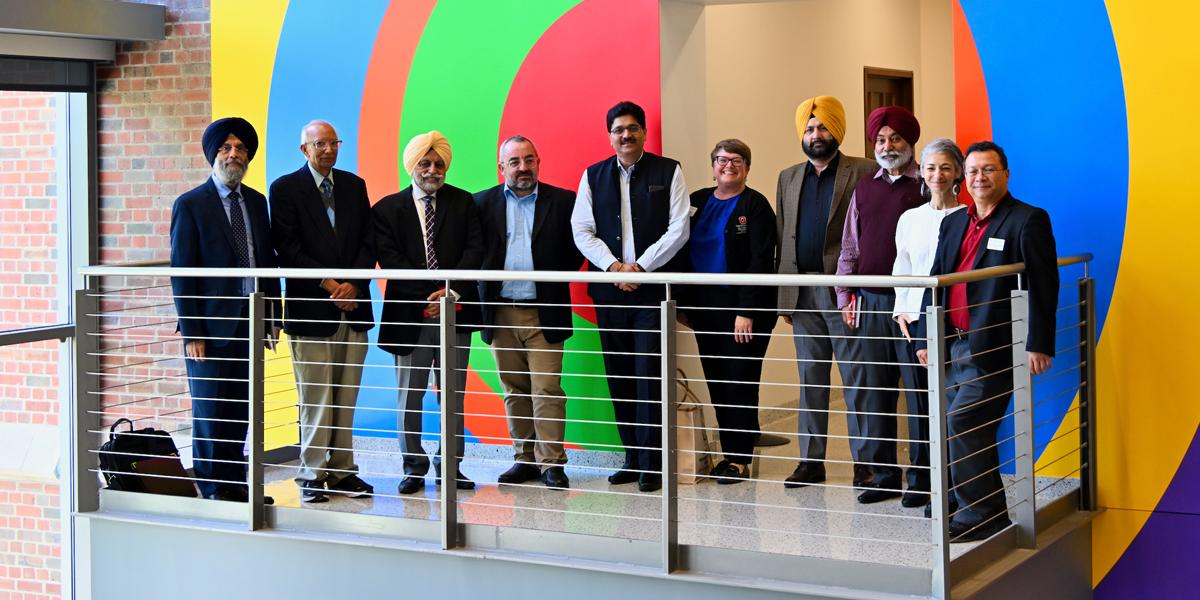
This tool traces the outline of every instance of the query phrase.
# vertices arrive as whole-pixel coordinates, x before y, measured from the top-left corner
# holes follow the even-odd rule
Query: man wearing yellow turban
[[[444,183],[452,158],[449,141],[436,130],[412,137],[402,155],[413,185],[378,201],[373,210],[375,238],[379,264],[383,269],[480,269],[484,252],[478,210],[470,192]],[[398,487],[399,494],[412,494],[423,488],[430,462],[421,445],[423,399],[431,376],[438,380],[440,334],[440,302],[446,294],[465,304],[456,304],[456,328],[451,340],[455,347],[454,393],[447,410],[461,411],[471,335],[479,321],[477,282],[452,282],[449,291],[442,280],[390,280],[386,286],[378,342],[381,348],[394,355],[397,368],[398,407],[403,413],[399,438],[405,476]],[[454,467],[457,489],[473,489],[476,484]],[[455,455],[461,460],[464,448],[462,419],[458,420]],[[439,484],[440,447],[434,459],[435,479]]]
[[[781,256],[778,272],[831,274],[836,271],[846,213],[856,181],[872,172],[876,163],[863,158],[846,156],[838,150],[846,132],[845,111],[840,101],[832,96],[816,96],[800,103],[795,114],[796,131],[807,159],[780,172],[776,197]],[[825,481],[825,464],[831,370],[831,360],[836,356],[845,391],[850,448],[856,463],[860,462],[863,445],[861,419],[857,414],[861,369],[856,364],[856,348],[848,338],[831,287],[780,286],[778,304],[783,318],[793,326],[801,388],[798,427],[801,462],[786,480],[785,487],[794,488]],[[869,466],[855,464],[853,483],[860,486],[871,478]]]

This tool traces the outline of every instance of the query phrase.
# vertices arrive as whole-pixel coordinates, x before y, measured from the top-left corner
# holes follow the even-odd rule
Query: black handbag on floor
[[[109,439],[99,448],[100,466],[108,489],[192,497],[197,495],[194,485],[183,468],[178,451],[169,433],[151,428],[134,430],[133,422],[122,417],[111,426]],[[128,425],[128,431],[121,432],[117,429],[123,423]]]

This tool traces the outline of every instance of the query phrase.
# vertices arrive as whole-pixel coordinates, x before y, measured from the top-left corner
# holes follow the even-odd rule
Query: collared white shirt
[[[426,232],[425,213],[425,197],[428,196],[424,191],[413,183],[412,188],[413,199],[423,236]],[[433,197],[432,207],[436,213],[437,202],[436,199],[436,193]]]
[[[930,273],[938,245],[941,222],[947,215],[966,207],[964,205],[942,210],[934,209],[931,201],[906,211],[899,218],[895,236],[897,254],[892,271],[892,275],[906,275],[925,276]],[[893,317],[905,313],[913,320],[918,319],[925,288],[905,288],[897,287]]]
[[[313,168],[311,163],[306,163],[314,179],[318,192],[320,192],[322,183],[327,177],[332,187],[336,188],[333,175],[333,171],[331,168],[328,176],[322,175],[314,168]],[[336,218],[334,208],[326,206],[326,210],[327,216],[332,226],[336,227]]]
[[[671,181],[669,197],[669,218],[667,230],[659,239],[648,246],[641,256],[637,257],[630,202],[630,176],[637,166],[636,162],[627,170],[617,158],[617,164],[620,175],[620,191],[622,234],[621,259],[617,258],[603,241],[596,236],[596,225],[592,205],[592,197],[586,169],[581,178],[571,219],[575,243],[583,255],[599,269],[606,270],[615,262],[636,263],[646,272],[654,271],[665,265],[687,242],[689,235],[689,201],[681,169],[677,164]]]

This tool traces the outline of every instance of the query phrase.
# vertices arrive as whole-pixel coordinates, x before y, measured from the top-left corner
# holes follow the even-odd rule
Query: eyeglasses
[[[323,151],[329,148],[339,149],[343,142],[342,140],[319,140],[315,141],[306,142],[311,146],[319,151]]]
[[[218,149],[220,154],[230,154],[234,150],[236,150],[243,154],[249,155],[248,147],[240,143],[234,144],[225,143]]]
[[[973,168],[967,169],[965,173],[969,177],[976,177],[982,175],[989,178],[993,176],[998,172],[1007,170],[1002,168],[998,168],[993,166],[986,166],[981,169]]]
[[[446,166],[445,162],[441,160],[433,161],[426,159],[422,159],[417,164],[417,168],[421,170],[427,170],[433,168],[440,171],[445,170]]]
[[[519,167],[523,164],[534,165],[538,164],[538,157],[534,156],[522,158],[514,157],[505,162],[511,168],[515,168]]]
[[[643,129],[640,125],[634,124],[626,126],[617,126],[610,130],[610,133],[614,135],[622,135],[623,133],[636,134],[643,131]]]
[[[745,162],[742,157],[733,157],[719,156],[714,159],[714,161],[717,165],[723,167],[731,164],[736,167],[744,166]]]

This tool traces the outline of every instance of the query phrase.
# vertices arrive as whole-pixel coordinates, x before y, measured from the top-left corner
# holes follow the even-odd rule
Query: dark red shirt
[[[959,262],[954,272],[962,272],[972,270],[975,263],[980,244],[985,234],[995,209],[981,220],[978,216],[976,204],[972,203],[966,208],[969,221],[959,252]],[[963,283],[950,286],[947,312],[948,320],[952,327],[965,331],[970,330],[970,324],[967,294],[967,284]]]

